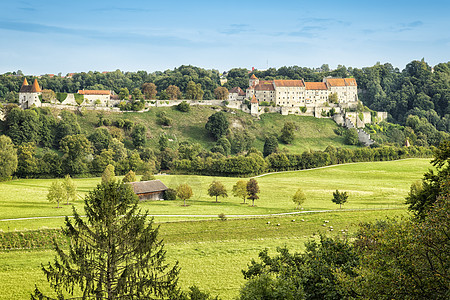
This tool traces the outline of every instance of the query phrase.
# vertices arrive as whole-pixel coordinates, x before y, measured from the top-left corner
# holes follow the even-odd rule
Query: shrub
[[[176,200],[177,192],[175,189],[170,188],[168,189],[164,192],[164,200]]]
[[[182,101],[181,103],[177,105],[177,109],[182,112],[189,112],[190,110],[190,104],[185,101]]]

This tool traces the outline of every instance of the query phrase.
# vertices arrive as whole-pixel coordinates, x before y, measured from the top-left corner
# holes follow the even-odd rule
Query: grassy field
[[[386,162],[361,163],[333,166],[319,169],[288,172],[268,175],[257,178],[261,190],[260,199],[255,202],[255,207],[242,203],[242,199],[235,198],[230,193],[238,178],[182,175],[164,175],[156,176],[168,186],[173,188],[182,183],[187,183],[193,187],[194,197],[188,201],[189,207],[182,207],[180,201],[141,202],[141,207],[148,210],[150,214],[155,215],[158,222],[186,220],[191,218],[176,215],[207,215],[216,216],[221,213],[228,215],[255,215],[294,212],[296,207],[290,198],[300,186],[308,197],[303,206],[304,210],[325,210],[338,208],[331,201],[333,191],[337,189],[349,192],[349,202],[343,206],[347,209],[389,208],[402,207],[406,195],[412,182],[419,179],[429,166],[429,159],[408,159],[399,161]],[[71,206],[63,205],[58,210],[55,203],[49,203],[46,199],[48,188],[53,180],[39,179],[23,179],[0,183],[0,220],[36,217],[58,217],[45,219],[0,221],[0,230],[4,231],[60,227],[63,223],[62,216],[73,215]],[[98,177],[86,179],[74,179],[81,199],[73,205],[82,214],[83,206],[81,198],[101,181]],[[221,180],[229,192],[229,198],[220,198],[220,203],[214,203],[214,199],[207,195],[208,186],[214,180]],[[175,215],[174,217],[163,217],[157,215]]]
[[[323,150],[329,145],[337,147],[355,147],[353,146],[345,146],[343,137],[336,135],[333,130],[338,127],[332,119],[321,119],[313,117],[302,117],[293,115],[283,116],[280,114],[263,114],[260,120],[256,119],[250,115],[238,110],[229,110],[233,113],[226,113],[230,123],[230,128],[241,128],[248,129],[251,134],[256,137],[254,146],[263,151],[264,136],[269,133],[279,135],[285,122],[290,121],[295,123],[297,128],[295,141],[290,145],[280,145],[281,148],[286,148],[295,153],[311,149],[314,150]],[[148,128],[147,134],[148,140],[147,145],[156,149],[160,134],[165,134],[176,142],[186,141],[201,144],[204,148],[209,149],[214,145],[214,141],[208,136],[205,126],[209,116],[218,110],[212,107],[191,106],[191,111],[188,113],[181,112],[173,108],[152,108],[147,112],[132,112],[122,113],[104,112],[105,118],[113,121],[119,119],[129,119],[136,123],[140,123],[144,125]],[[79,116],[78,119],[83,131],[88,134],[93,131],[97,122],[97,112],[93,111],[86,111],[83,116]],[[164,128],[157,123],[157,114],[163,111],[166,112],[167,116],[173,119],[173,126],[169,128]]]
[[[168,262],[172,265],[177,260],[181,266],[180,283],[184,290],[194,284],[214,295],[219,295],[221,299],[232,299],[236,297],[240,287],[244,282],[241,271],[246,268],[251,259],[256,259],[259,252],[267,247],[271,253],[275,253],[276,248],[286,246],[293,251],[303,251],[304,242],[313,238],[317,238],[317,233],[340,234],[341,230],[346,230],[350,233],[354,231],[360,220],[369,221],[379,218],[391,217],[406,214],[404,209],[394,210],[390,209],[373,211],[341,211],[329,213],[310,213],[299,216],[291,216],[266,218],[236,219],[225,221],[199,221],[168,223],[162,223],[160,229],[160,237],[164,239]],[[40,268],[40,264],[52,261],[54,257],[54,252],[50,250],[36,250],[32,251],[0,251],[0,299],[27,299],[34,288],[35,283],[49,292],[48,284]],[[333,231],[329,230],[333,225]]]
[[[213,198],[207,196],[206,191],[212,180],[221,180],[229,191],[238,178],[222,178],[202,176],[156,176],[168,185],[172,187],[187,181],[194,189],[194,198],[188,201],[189,207],[181,207],[181,201],[145,202],[140,204],[143,209],[148,209],[150,214],[159,215],[154,219],[160,227],[160,237],[164,239],[168,260],[171,264],[178,260],[182,269],[179,280],[184,289],[194,284],[224,299],[234,299],[244,281],[240,271],[266,247],[274,254],[276,247],[287,246],[294,251],[301,251],[306,240],[317,237],[316,233],[339,234],[345,229],[351,234],[360,222],[407,214],[403,202],[412,182],[420,179],[429,166],[429,159],[409,159],[389,162],[360,163],[334,166],[318,169],[270,174],[257,178],[261,189],[260,198],[253,207],[231,196],[215,204]],[[27,299],[35,284],[44,287],[48,286],[39,265],[52,260],[54,253],[48,249],[30,251],[16,250],[0,251],[0,299]],[[17,180],[0,183],[0,219],[39,216],[62,216],[72,213],[68,206],[56,210],[55,204],[46,202],[47,189],[52,180]],[[52,219],[0,221],[0,229],[4,231],[60,227],[64,221],[61,217]],[[318,212],[274,217],[262,216],[267,214],[295,212],[295,206],[290,199],[298,187],[302,187],[307,197],[303,211],[335,210],[331,212]],[[332,192],[337,189],[350,193],[349,201],[341,211],[331,202]],[[101,179],[75,179],[81,196],[94,187]],[[182,215],[211,215],[210,220],[193,220]],[[221,222],[215,217],[220,213],[237,216]],[[245,218],[241,215],[260,215],[262,217]],[[82,210],[81,200],[75,204],[78,210]],[[161,216],[169,213],[176,217]]]

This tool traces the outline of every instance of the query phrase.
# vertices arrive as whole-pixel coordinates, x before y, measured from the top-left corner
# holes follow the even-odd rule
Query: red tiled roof
[[[307,90],[328,90],[327,85],[323,82],[305,82],[306,91]]]
[[[260,81],[258,85],[254,86],[255,91],[274,91],[274,86],[272,81]]]
[[[303,87],[305,86],[303,80],[274,80],[274,82],[275,86],[280,87]]]
[[[251,75],[250,79],[258,79],[253,73],[252,76]]]
[[[255,95],[254,94],[251,100],[251,103],[258,103],[258,101]]]
[[[109,90],[78,90],[78,94],[87,95],[111,95],[111,91]]]
[[[345,78],[345,82],[347,86],[357,86],[357,84],[355,78]]]
[[[331,86],[332,87],[341,87],[346,86],[345,81],[343,78],[327,78],[326,81],[327,85]]]

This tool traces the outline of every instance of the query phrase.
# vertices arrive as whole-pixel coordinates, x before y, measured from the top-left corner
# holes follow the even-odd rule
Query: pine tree
[[[82,218],[74,208],[73,212],[74,220],[66,218],[63,233],[70,241],[68,250],[64,251],[60,245],[55,241],[56,256],[54,262],[41,266],[52,288],[56,293],[58,299],[65,299],[69,295],[74,296],[74,291],[81,290],[83,299],[89,299],[94,297],[98,299],[175,299],[179,293],[177,286],[177,280],[179,271],[178,264],[170,268],[165,262],[165,252],[162,241],[158,239],[158,233],[159,227],[153,228],[153,219],[148,220],[147,212],[143,213],[137,208],[138,200],[129,185],[114,181],[99,185],[85,197],[86,218]],[[37,286],[31,299],[48,299]]]

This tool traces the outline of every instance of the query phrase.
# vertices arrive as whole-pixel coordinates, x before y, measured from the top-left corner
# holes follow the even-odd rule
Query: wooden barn
[[[164,200],[164,193],[168,188],[159,180],[149,180],[151,181],[132,182],[128,183],[133,187],[134,192],[139,198],[139,200]]]

